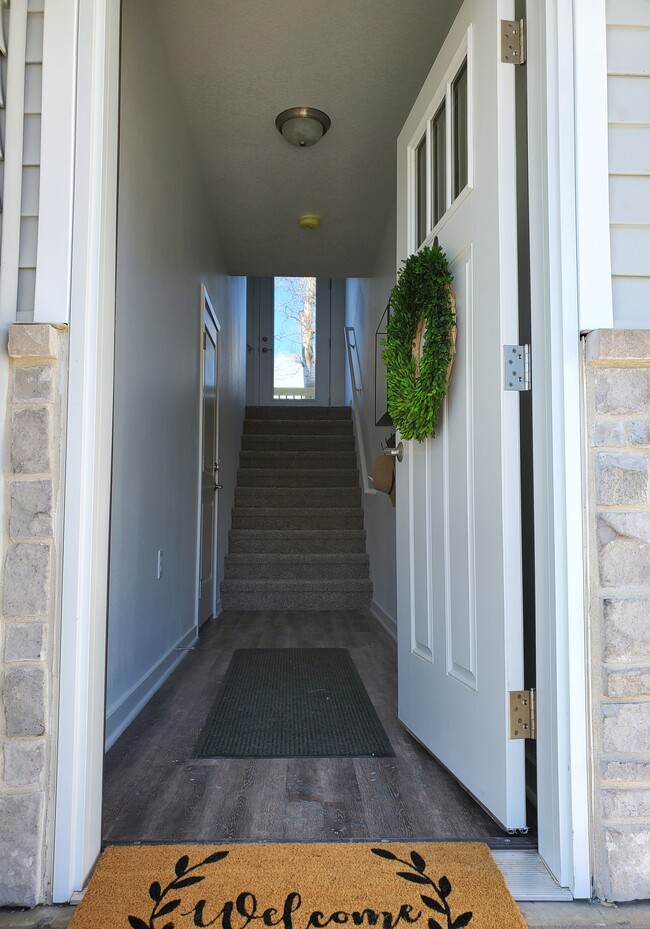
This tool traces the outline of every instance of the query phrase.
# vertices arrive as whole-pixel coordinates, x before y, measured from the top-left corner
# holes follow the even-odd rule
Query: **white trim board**
[[[395,619],[383,610],[383,608],[373,599],[370,606],[370,613],[378,622],[396,643],[397,640],[397,623]]]
[[[573,9],[559,0],[546,0],[528,7],[528,97],[529,207],[533,365],[533,426],[538,724],[538,767],[539,851],[552,874],[578,898],[591,897],[591,873],[589,839],[589,786],[587,749],[586,662],[582,509],[578,504],[582,493],[579,292],[578,288],[574,112]]]
[[[79,37],[76,73],[74,222],[73,226],[70,321],[70,347],[62,588],[58,750],[52,902],[67,902],[75,892],[82,889],[101,849],[101,806],[104,745],[105,671],[112,436],[116,244],[120,13],[120,0],[101,0],[79,7],[79,0],[67,0],[69,7],[79,11]]]
[[[165,656],[133,686],[127,694],[111,707],[107,708],[106,717],[105,751],[110,748],[187,655],[187,651],[198,641],[197,628],[193,627],[181,637],[177,643],[171,647]]]

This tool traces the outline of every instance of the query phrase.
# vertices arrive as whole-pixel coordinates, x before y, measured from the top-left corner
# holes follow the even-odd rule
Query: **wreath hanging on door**
[[[445,254],[437,244],[432,247],[424,247],[404,261],[390,299],[390,311],[382,355],[387,371],[388,411],[402,438],[422,440],[435,435],[441,405],[446,393],[455,352],[456,330],[455,301],[451,286],[452,277]]]

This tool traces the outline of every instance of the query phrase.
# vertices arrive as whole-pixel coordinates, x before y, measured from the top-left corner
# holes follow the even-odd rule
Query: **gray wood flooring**
[[[531,845],[532,837],[508,837],[439,764],[409,734],[397,719],[396,645],[370,615],[354,611],[300,613],[227,611],[205,626],[195,648],[106,755],[104,789],[104,839],[106,843],[158,842],[341,841],[356,839],[479,839],[495,846]],[[323,759],[194,759],[191,753],[235,647],[347,647],[397,754],[395,758]]]

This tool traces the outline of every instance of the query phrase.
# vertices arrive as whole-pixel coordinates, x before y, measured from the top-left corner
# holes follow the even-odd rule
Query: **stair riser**
[[[356,456],[354,452],[304,452],[300,451],[288,452],[257,452],[241,451],[240,456],[240,468],[269,469],[356,469],[357,465]]]
[[[308,435],[300,436],[244,435],[242,439],[242,451],[279,451],[289,453],[312,451],[323,452],[341,451],[354,453],[355,445],[353,436]]]
[[[235,512],[232,518],[232,529],[264,530],[302,530],[309,528],[316,530],[346,530],[363,529],[363,514],[349,517],[324,515],[316,517],[310,517],[307,522],[304,517],[298,516],[293,517],[287,516],[264,516],[260,515],[248,516],[241,516]]]
[[[244,435],[249,436],[258,435],[291,436],[310,435],[353,436],[353,428],[351,420],[259,420],[253,419],[244,421]]]
[[[365,533],[356,533],[352,536],[347,537],[335,532],[331,538],[305,538],[299,539],[295,537],[285,538],[272,535],[266,537],[252,531],[243,536],[235,530],[230,533],[229,551],[234,554],[258,553],[293,554],[328,554],[365,553]]]
[[[321,610],[355,610],[364,611],[370,609],[370,596],[366,594],[351,594],[347,592],[307,593],[298,592],[276,593],[264,593],[244,593],[238,594],[222,593],[222,608],[229,610],[245,611],[274,610],[300,610],[304,611]]]
[[[247,407],[245,412],[246,418],[255,420],[266,419],[297,420],[314,420],[318,419],[331,420],[351,420],[351,407],[325,407],[303,406],[284,406],[260,407]]]
[[[284,469],[263,469],[245,468],[238,471],[237,482],[239,487],[291,487],[295,488],[324,487],[359,487],[358,473],[356,469]]]
[[[273,580],[289,579],[296,580],[324,580],[353,579],[364,580],[368,579],[368,565],[364,563],[351,563],[341,562],[326,564],[297,562],[293,563],[279,562],[281,563],[235,564],[226,564],[225,571],[225,579],[250,580],[260,580],[264,579]]]
[[[299,489],[285,490],[274,488],[238,487],[235,491],[235,505],[248,508],[257,507],[294,507],[298,505],[303,505],[313,508],[325,507],[334,508],[356,507],[361,505],[361,492],[359,488],[335,488],[337,489],[317,488]]]

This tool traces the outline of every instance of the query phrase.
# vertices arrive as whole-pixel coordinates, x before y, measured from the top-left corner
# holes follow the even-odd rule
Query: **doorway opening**
[[[310,404],[314,406],[341,405],[345,400],[345,379],[342,329],[345,318],[345,281],[328,277],[247,277],[247,344],[246,401],[248,406]]]
[[[306,828],[302,837],[313,838],[318,832],[310,830],[309,818],[320,804],[322,821],[326,822],[327,810],[337,806],[339,790],[332,779],[315,770],[300,776],[308,785],[316,780],[317,787],[297,786],[295,790],[290,786],[291,774],[270,774],[259,765],[238,763],[239,772],[228,788],[229,776],[222,771],[223,781],[216,773],[221,763],[197,762],[190,754],[183,758],[179,743],[173,743],[172,734],[191,733],[197,724],[191,717],[181,715],[178,707],[184,704],[182,690],[173,690],[178,686],[182,688],[182,675],[196,675],[201,663],[217,676],[224,674],[222,663],[229,648],[216,629],[208,627],[183,664],[160,690],[138,717],[133,725],[111,749],[107,761],[106,776],[105,841],[128,841],[145,840],[145,832],[150,826],[145,823],[144,811],[149,808],[152,824],[148,840],[155,840],[155,836],[171,838],[173,823],[167,820],[170,810],[177,809],[187,811],[187,821],[182,828],[191,823],[208,827],[208,834],[194,836],[194,840],[215,838],[230,837],[252,837],[253,832],[247,832],[243,825],[240,832],[230,825],[237,813],[224,809],[216,826],[209,811],[211,797],[218,796],[228,797],[228,802],[238,798],[241,806],[246,790],[259,787],[261,797],[251,801],[253,808],[262,808],[261,819],[257,820],[257,813],[248,811],[243,817],[252,830],[262,828],[266,838],[280,837],[270,819],[270,809],[280,811],[279,818],[274,821],[277,825],[288,812],[276,795],[271,791],[271,799],[264,799],[269,777],[281,783],[284,777],[285,789],[302,804],[314,803],[317,807],[304,807],[304,817],[298,819]],[[379,764],[370,772],[364,769],[366,776],[372,781],[378,777],[376,767],[382,768],[383,801],[379,793],[372,803],[390,803],[394,823],[403,822],[403,831],[394,833],[386,827],[386,837],[436,837],[436,828],[440,836],[451,835],[448,824],[439,818],[437,827],[434,823],[422,826],[427,811],[437,814],[453,810],[459,824],[453,836],[457,838],[484,837],[494,844],[502,843],[509,847],[523,845],[529,847],[535,842],[532,836],[505,836],[484,811],[470,799],[455,781],[445,781],[447,793],[441,789],[440,795],[448,798],[440,808],[430,801],[435,792],[436,778],[449,777],[439,765],[420,775],[418,785],[406,780],[397,767],[389,771],[388,766]],[[270,403],[311,405],[315,408],[326,404],[318,402],[318,384],[305,384],[303,364],[302,390],[312,390],[314,395],[286,396],[290,385],[272,382]],[[178,775],[175,780],[170,774],[152,777],[146,766],[163,751],[162,744],[155,742],[145,730],[147,725],[157,730],[156,737],[166,737]],[[286,636],[285,641],[296,641],[292,638],[305,630],[290,627],[283,629],[277,617],[268,618],[263,630],[252,621],[251,628],[256,642],[264,642],[264,636],[270,631]],[[131,794],[139,800],[138,807],[113,792],[109,779],[115,776],[131,784]],[[241,616],[236,620],[222,613],[218,625],[231,643],[236,640],[235,628],[242,620]],[[419,752],[427,765],[436,764],[411,737],[407,736],[409,748],[403,747],[404,758],[415,757]],[[376,656],[370,656],[370,664],[379,678],[386,682],[391,680],[389,666],[380,662]],[[356,837],[351,826],[344,825],[355,818],[341,814],[342,827],[331,832],[335,836]],[[353,763],[354,775],[348,778],[355,804],[361,794],[360,775]],[[372,628],[360,626],[365,645],[355,644],[345,646],[371,652]],[[123,814],[134,829],[143,833],[138,839],[126,829],[120,838],[118,822]],[[224,433],[225,444],[237,447],[239,435],[233,428]],[[161,801],[161,807],[150,806],[144,792],[135,790],[135,783],[140,780],[147,785],[147,797],[154,801]],[[332,355],[330,355],[327,402],[333,402],[331,391],[336,381],[331,372]],[[134,759],[130,752],[143,753],[138,763],[145,759],[145,767],[128,768]],[[469,807],[456,806],[448,801],[451,795],[469,802]],[[370,815],[363,813],[368,830],[367,837],[382,838],[368,824]],[[185,778],[189,794],[182,793],[180,782]],[[273,355],[273,351],[262,352],[264,344],[260,335],[260,354]],[[346,627],[360,621],[355,614],[351,623],[345,622]],[[404,797],[417,798],[417,802],[406,803]],[[199,686],[199,678],[194,676],[191,684]],[[383,637],[382,631],[372,627],[375,633]],[[197,693],[190,688],[187,693],[197,697]],[[296,766],[305,768],[309,763],[301,762]],[[271,335],[266,335],[270,349]],[[258,405],[262,395],[258,393]],[[472,830],[478,827],[478,835]],[[358,837],[364,837],[359,829]],[[289,831],[287,835],[298,835]],[[391,682],[386,689],[395,685]],[[211,796],[211,790],[218,792]],[[340,806],[346,806],[343,799]],[[210,643],[215,650],[210,651]],[[258,387],[261,379],[258,374]],[[336,631],[335,638],[341,634]]]

